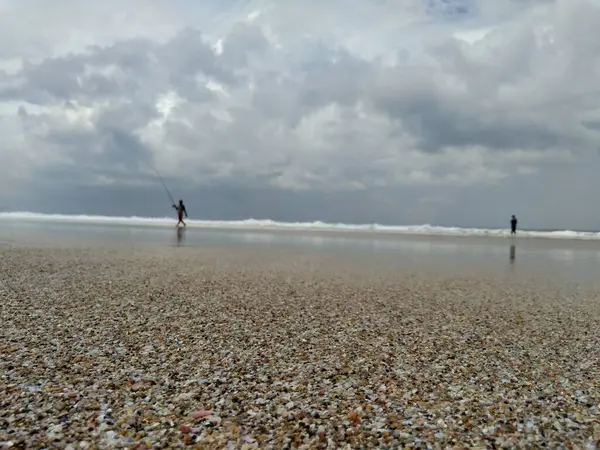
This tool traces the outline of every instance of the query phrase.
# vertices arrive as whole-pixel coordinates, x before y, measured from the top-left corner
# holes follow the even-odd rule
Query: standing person
[[[516,234],[516,232],[517,222],[518,222],[516,217],[514,216],[516,215],[512,215],[511,222],[511,234]]]
[[[183,220],[183,215],[184,213],[187,219],[188,215],[185,207],[182,200],[180,199],[178,205],[173,205],[173,208],[177,210],[178,217],[178,221],[176,226],[179,227],[179,224],[182,223],[184,227],[186,226],[185,222]]]

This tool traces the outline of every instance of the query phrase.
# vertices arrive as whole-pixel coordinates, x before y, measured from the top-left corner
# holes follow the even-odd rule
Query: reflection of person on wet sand
[[[177,230],[177,244],[178,246],[182,244],[184,236],[184,228],[178,227]]]
[[[516,256],[516,247],[513,243],[510,247],[509,259],[511,264],[514,264]]]

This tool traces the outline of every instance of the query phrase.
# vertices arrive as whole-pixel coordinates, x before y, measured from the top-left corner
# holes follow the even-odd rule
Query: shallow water
[[[82,224],[0,221],[0,242],[26,243],[49,242],[74,242],[94,244],[140,246],[145,245],[194,248],[200,249],[204,246],[218,246],[295,252],[299,254],[318,252],[339,256],[365,264],[382,264],[394,268],[452,270],[465,274],[482,270],[493,273],[511,275],[542,275],[548,278],[596,284],[600,267],[600,243],[593,241],[576,241],[530,238],[442,237],[412,236],[324,232],[263,231],[183,229],[143,226]]]

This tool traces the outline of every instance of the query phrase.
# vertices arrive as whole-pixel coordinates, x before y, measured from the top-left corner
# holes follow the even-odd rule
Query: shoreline
[[[313,239],[326,238],[339,243],[346,241],[389,243],[426,243],[447,245],[474,244],[488,245],[492,247],[511,246],[545,250],[552,250],[572,249],[579,251],[600,252],[600,239],[579,239],[551,238],[532,236],[482,236],[454,235],[432,235],[351,231],[346,231],[270,229],[253,229],[205,227],[189,227],[185,230],[192,233],[216,236],[230,234],[235,236],[248,235],[281,237],[286,238],[293,237]],[[176,231],[175,227],[147,225],[110,224],[92,223],[56,222],[48,222],[49,225],[59,228],[63,227],[67,229],[71,227],[83,230],[96,228],[101,229],[113,229],[136,231],[148,231],[165,232],[171,230]],[[43,222],[37,221],[31,221],[27,223],[44,230]],[[32,233],[36,240],[46,240],[43,231],[39,233]],[[80,239],[77,237],[63,236],[64,240]],[[0,242],[8,240],[0,235]],[[17,243],[14,239],[10,242]]]
[[[440,231],[434,232],[403,230],[386,230],[384,225],[366,224],[347,225],[354,228],[342,228],[342,224],[334,224],[322,223],[322,227],[308,228],[309,223],[303,225],[287,224],[281,221],[281,226],[271,225],[253,226],[250,222],[246,224],[226,225],[217,221],[212,225],[208,221],[198,220],[199,223],[189,223],[188,229],[203,232],[260,233],[275,234],[290,234],[306,236],[345,237],[364,239],[390,240],[409,239],[464,239],[481,240],[485,239],[534,240],[557,242],[583,242],[587,245],[594,244],[600,249],[600,232],[569,230],[538,230],[520,229],[515,236],[510,235],[510,227],[494,229],[451,227],[420,225],[406,226],[407,228],[430,227]],[[68,226],[110,227],[119,228],[168,230],[171,226],[166,223],[170,218],[113,217],[91,216],[83,220],[75,215],[67,220],[66,216],[58,218],[50,217],[42,218],[0,216],[0,224],[4,221],[14,223],[18,221],[43,226],[43,224]],[[443,231],[449,229],[484,232],[473,234]],[[560,233],[582,233],[577,236],[561,236]],[[366,228],[380,226],[385,229],[370,229]],[[148,222],[134,222],[138,220]]]

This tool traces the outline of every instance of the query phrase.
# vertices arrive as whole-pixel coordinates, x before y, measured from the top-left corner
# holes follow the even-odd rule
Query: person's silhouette
[[[185,207],[182,200],[180,199],[178,205],[173,205],[173,208],[177,210],[178,217],[178,221],[176,226],[179,227],[180,222],[181,223],[185,226],[186,226],[186,224],[183,220],[183,215],[184,213],[187,219],[188,215]]]
[[[517,223],[518,223],[517,219],[515,215],[512,215],[511,222],[511,234],[516,234]]]

